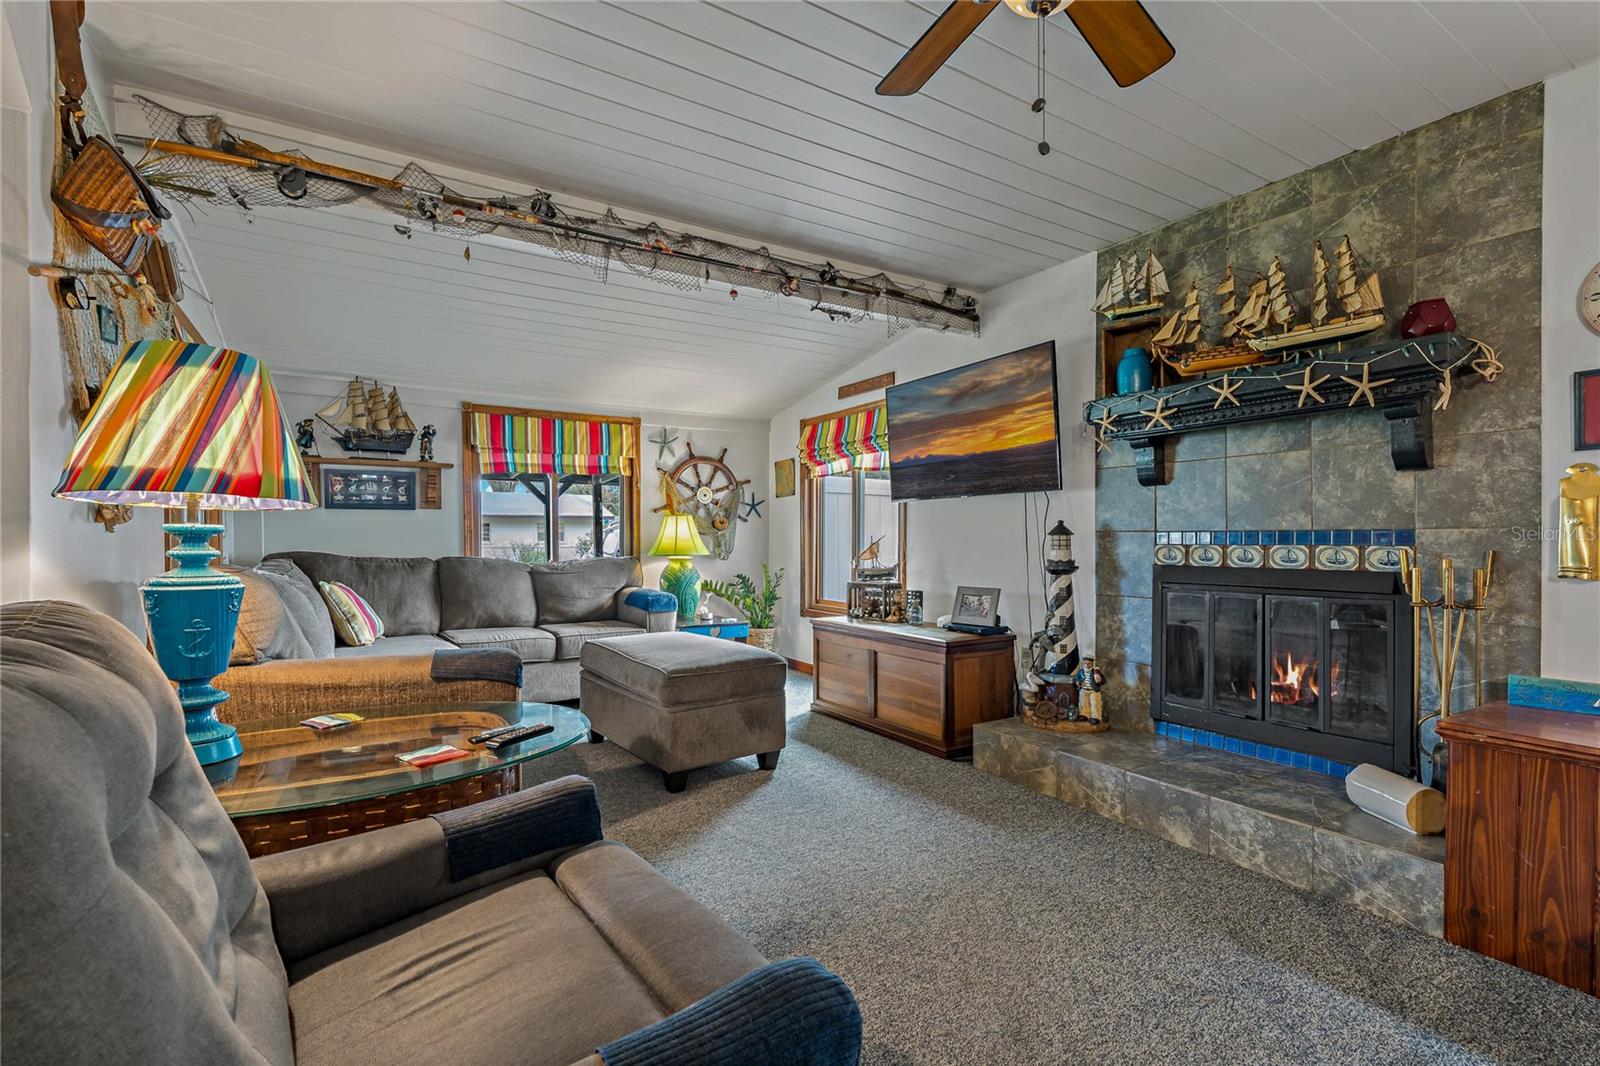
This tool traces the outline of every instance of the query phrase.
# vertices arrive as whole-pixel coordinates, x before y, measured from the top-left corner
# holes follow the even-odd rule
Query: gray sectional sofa
[[[534,565],[507,560],[470,557],[402,558],[346,555],[309,551],[271,553],[266,559],[290,561],[312,580],[344,583],[365,598],[384,623],[385,635],[369,647],[337,647],[335,657],[422,654],[445,648],[508,648],[524,660],[523,698],[538,701],[570,700],[579,698],[579,654],[587,640],[675,629],[675,603],[660,610],[666,599],[641,589],[642,573],[638,558],[606,558]],[[656,601],[654,610],[628,603]]]

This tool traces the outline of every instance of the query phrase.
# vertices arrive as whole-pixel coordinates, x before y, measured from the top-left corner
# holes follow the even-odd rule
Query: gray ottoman
[[[682,792],[688,770],[755,753],[763,770],[773,770],[786,740],[784,688],[787,662],[775,653],[728,640],[677,632],[636,635],[590,640],[581,649],[580,708],[591,722],[591,742],[608,739],[663,771],[668,792]]]

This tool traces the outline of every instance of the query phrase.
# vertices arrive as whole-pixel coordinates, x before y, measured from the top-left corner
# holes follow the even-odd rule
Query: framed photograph
[[[416,471],[412,470],[397,472],[323,468],[322,507],[329,509],[397,510],[414,510],[416,506]]]
[[[795,493],[796,459],[790,458],[776,461],[774,465],[774,496],[780,498],[792,497]]]
[[[1000,589],[996,587],[959,586],[956,591],[951,617],[953,623],[992,627],[998,624],[999,613]]]
[[[119,344],[119,331],[118,322],[115,314],[105,301],[97,301],[96,307],[99,338],[115,350]]]
[[[1574,450],[1600,450],[1600,369],[1575,372],[1573,385],[1574,397],[1573,417],[1574,421]]]

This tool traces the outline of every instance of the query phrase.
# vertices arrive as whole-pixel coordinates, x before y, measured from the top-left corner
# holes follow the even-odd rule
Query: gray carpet
[[[769,958],[811,954],[842,975],[861,1001],[868,1064],[1001,1063],[1600,1063],[1600,1000],[1123,827],[958,764],[947,762],[806,711],[810,679],[791,674],[789,743],[774,774],[761,773],[750,758],[692,774],[686,794],[665,794],[658,774],[611,744],[579,746],[533,764],[540,778],[578,771],[596,780],[609,836],[628,844],[749,937]]]

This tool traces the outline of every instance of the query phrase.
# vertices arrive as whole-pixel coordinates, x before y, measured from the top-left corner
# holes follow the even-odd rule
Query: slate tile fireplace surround
[[[1394,573],[1157,566],[1153,578],[1151,715],[1155,722],[1218,733],[1252,746],[1285,749],[1329,762],[1349,765],[1370,762],[1409,776],[1415,769],[1414,710],[1411,686],[1411,610]]]

